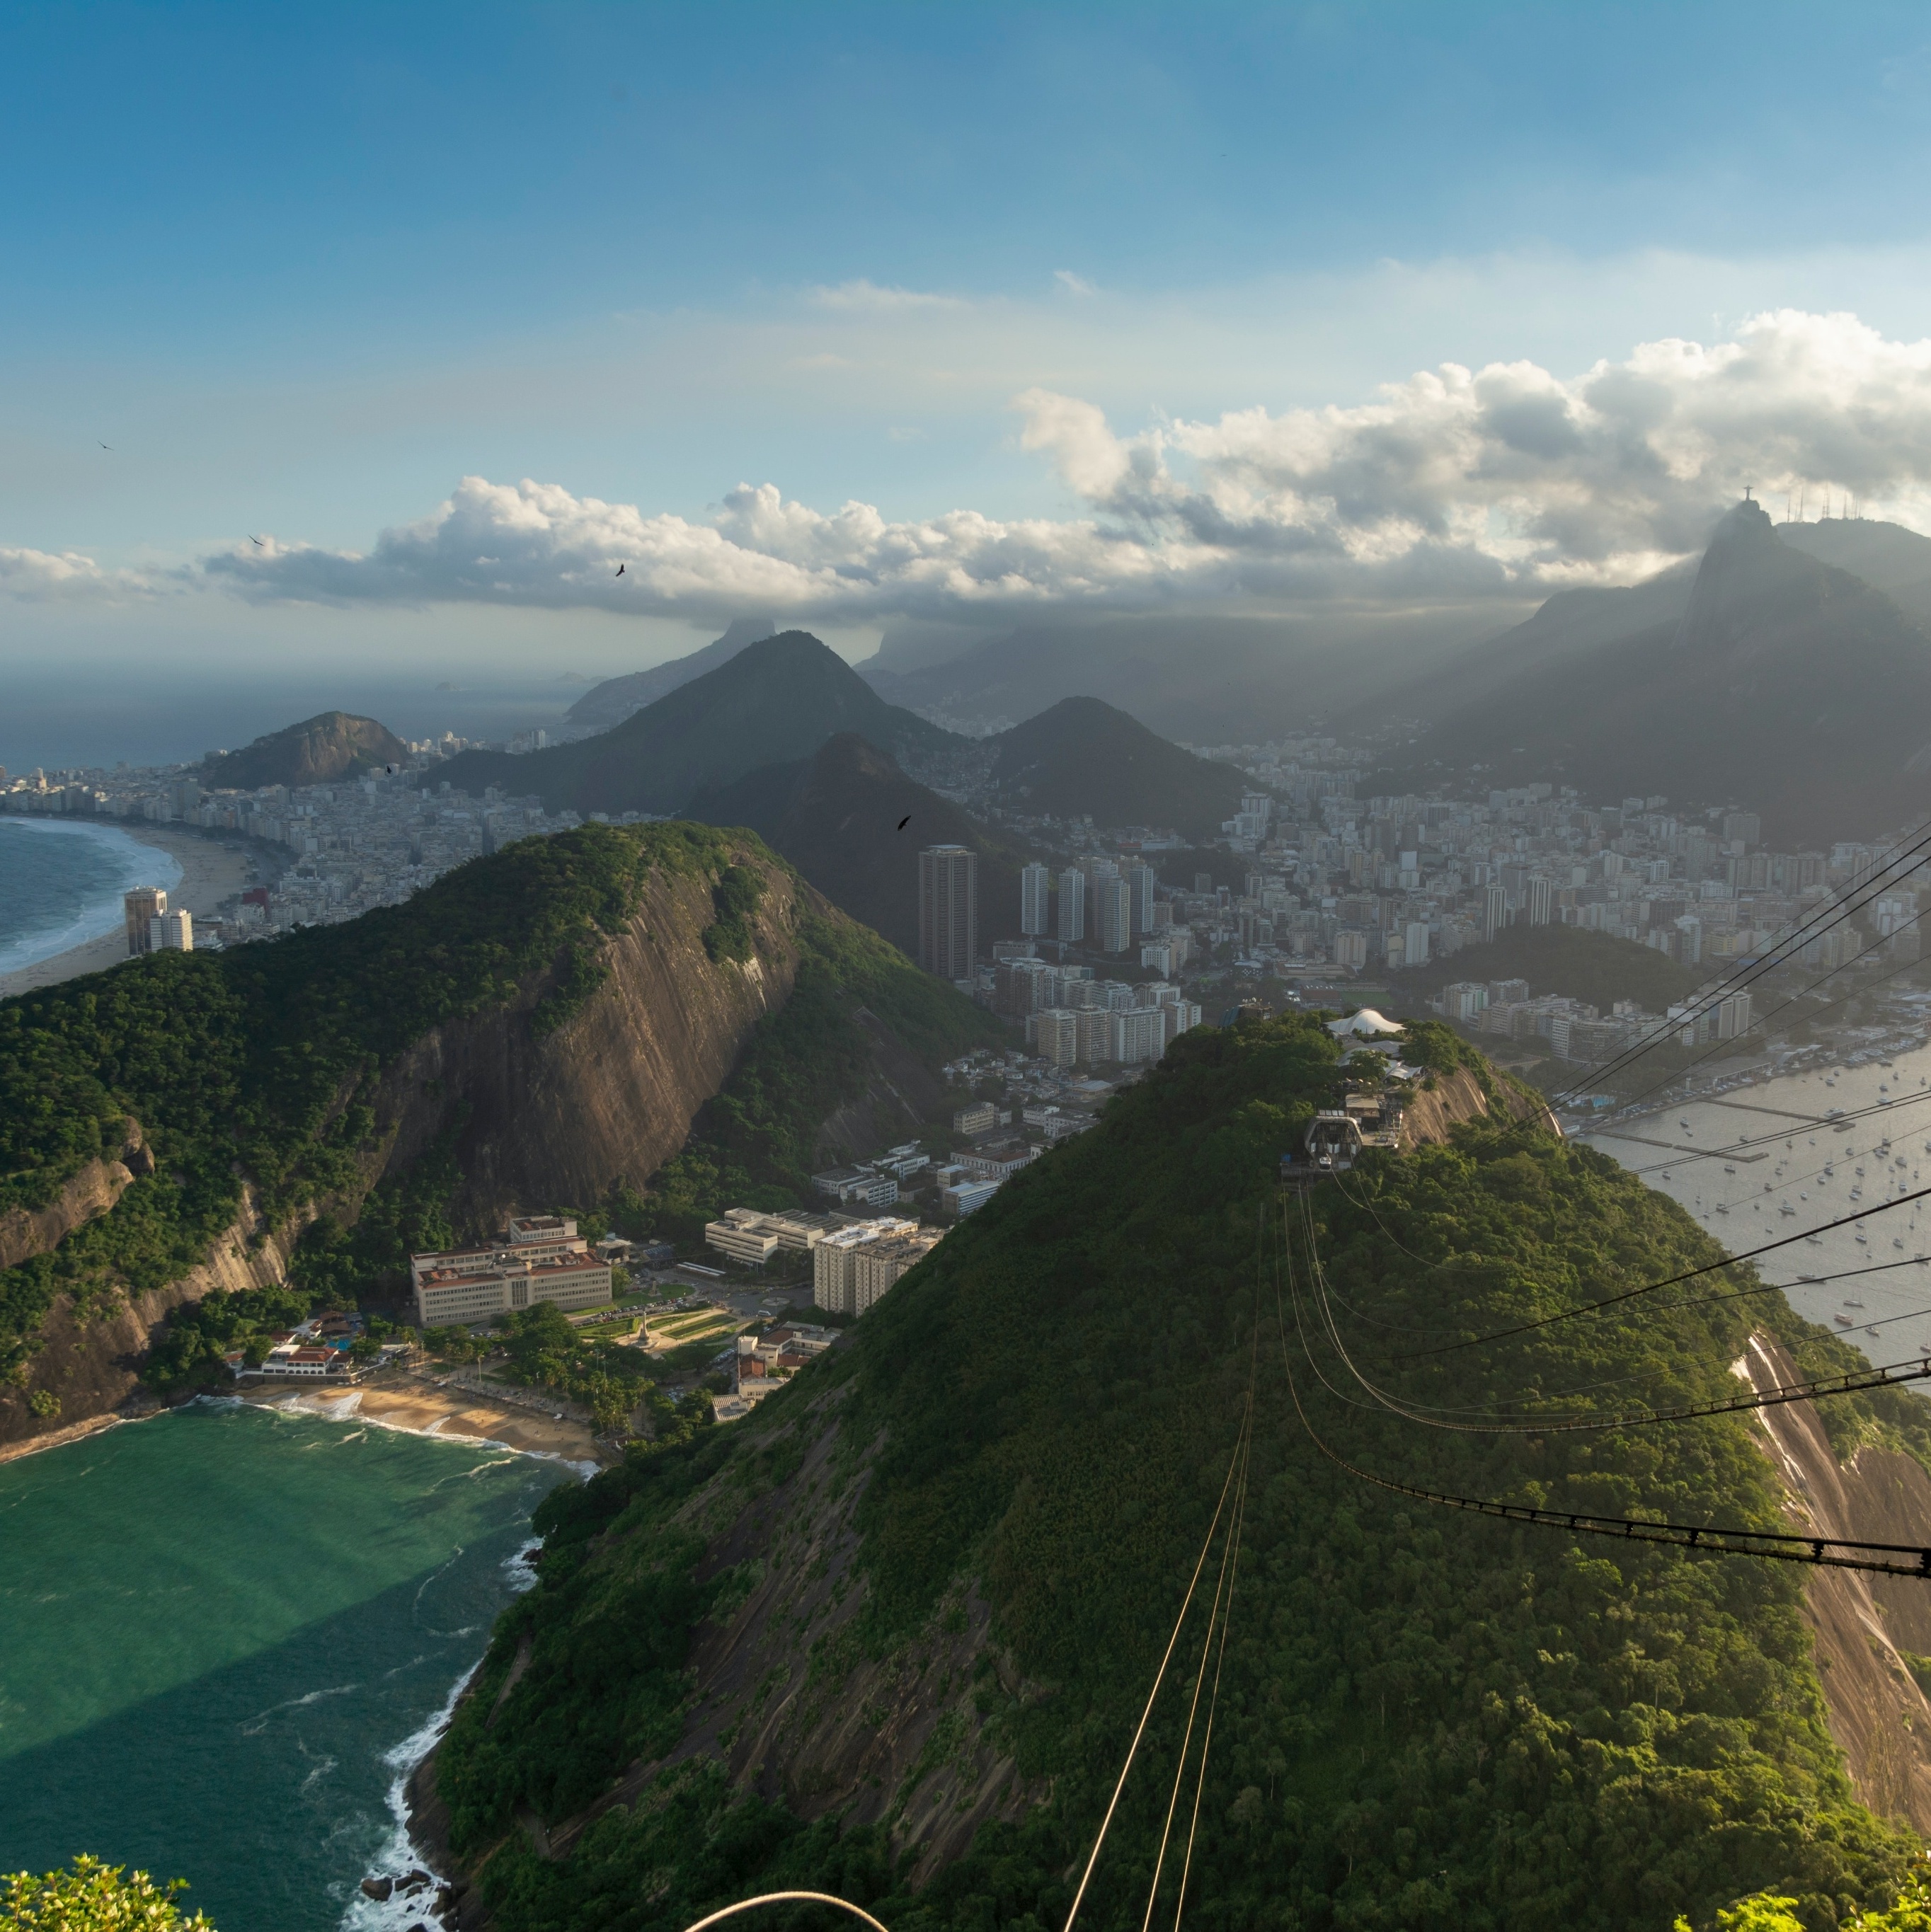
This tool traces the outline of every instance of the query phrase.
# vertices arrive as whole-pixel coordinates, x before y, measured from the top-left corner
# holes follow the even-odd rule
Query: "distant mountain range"
[[[688,815],[714,824],[749,827],[797,867],[808,882],[845,911],[916,958],[917,952],[917,852],[931,844],[963,844],[978,854],[978,928],[982,940],[1019,936],[1020,870],[1032,855],[1018,844],[1006,840],[902,771],[889,755],[855,733],[841,733],[827,740],[810,758],[765,766],[692,802]]]
[[[1678,806],[1745,805],[1762,813],[1766,838],[1791,844],[1870,835],[1931,809],[1931,631],[1866,579],[1819,560],[1819,553],[1852,557],[1912,593],[1911,572],[1931,544],[1892,525],[1774,525],[1758,505],[1746,502],[1726,516],[1695,572],[1674,572],[1629,590],[1574,592],[1552,599],[1530,621],[1465,656],[1452,670],[1401,694],[1401,704],[1433,721],[1374,783],[1377,788],[1473,780],[1492,786],[1544,780],[1573,784],[1592,799],[1662,794]]]
[[[1344,710],[1398,691],[1407,680],[1454,658],[1522,613],[1521,604],[1496,604],[1383,617],[1345,616],[1302,620],[1144,617],[1032,626],[981,640],[952,656],[932,662],[935,640],[922,632],[907,650],[861,662],[856,669],[892,702],[931,716],[959,730],[982,730],[1025,722],[1068,697],[1100,697],[1164,736],[1191,743],[1255,742],[1301,730]]]
[[[716,792],[762,766],[796,762],[840,732],[855,732],[896,758],[959,748],[962,741],[915,715],[887,704],[830,648],[806,632],[792,631],[752,644],[598,736],[524,754],[469,751],[450,761],[442,774],[453,786],[475,793],[495,784],[521,795],[537,795],[550,811],[680,813],[701,794]]]
[[[407,746],[374,718],[335,711],[325,712],[260,737],[241,749],[209,757],[200,768],[200,782],[212,788],[252,790],[275,784],[296,787],[329,783],[350,772],[401,762],[408,756]]]

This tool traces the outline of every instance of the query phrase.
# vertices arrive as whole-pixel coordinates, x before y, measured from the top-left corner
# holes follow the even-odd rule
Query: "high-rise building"
[[[1045,935],[1049,929],[1050,874],[1044,864],[1035,863],[1026,866],[1021,872],[1021,933],[1029,936]]]
[[[167,897],[165,890],[146,886],[128,892],[123,898],[128,952],[131,956],[150,951],[152,946],[152,922],[167,912]]]
[[[1527,878],[1524,891],[1527,923],[1533,926],[1551,923],[1553,904],[1553,885],[1551,880],[1540,876]]]
[[[965,845],[944,845],[926,848],[919,854],[920,964],[935,976],[955,982],[972,978],[976,962],[976,854]]]
[[[1038,1054],[1050,1064],[1063,1067],[1071,1066],[1079,1058],[1079,1013],[1066,1009],[1049,1009],[1035,1015],[1032,1028]]]
[[[1142,864],[1128,866],[1122,872],[1131,892],[1132,932],[1136,935],[1153,930],[1154,895],[1155,880],[1152,867]]]
[[[177,950],[188,951],[194,950],[191,914],[185,910],[158,914],[149,922],[149,951]]]
[[[1430,953],[1430,929],[1425,921],[1410,921],[1405,923],[1403,934],[1403,962],[1405,967],[1411,968],[1427,964]]]
[[[1483,940],[1491,942],[1508,924],[1507,894],[1506,888],[1500,884],[1491,884],[1485,889],[1483,905]]]
[[[1086,874],[1078,868],[1068,868],[1061,872],[1059,884],[1056,938],[1063,943],[1077,943],[1085,937]]]
[[[1125,952],[1132,943],[1132,904],[1131,889],[1125,878],[1101,877],[1095,884],[1097,937],[1101,950],[1116,953]]]

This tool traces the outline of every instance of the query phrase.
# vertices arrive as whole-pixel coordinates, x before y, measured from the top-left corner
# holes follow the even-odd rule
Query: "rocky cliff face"
[[[1811,1628],[1833,1736],[1842,1750],[1858,1796],[1874,1810],[1931,1832],[1931,1705],[1905,1658],[1931,1653],[1931,1594],[1915,1580],[1823,1568],[1812,1573],[1803,1604]],[[1902,1452],[1866,1445],[1845,1466],[1835,1455],[1812,1404],[1793,1403],[1755,1412],[1762,1444],[1785,1484],[1792,1524],[1822,1536],[1921,1546],[1931,1540],[1931,1474]],[[1799,1380],[1802,1372],[1775,1340],[1758,1333],[1735,1372],[1758,1389]]]
[[[700,878],[654,875],[628,928],[604,944],[599,962],[609,976],[577,1016],[554,1031],[539,1033],[531,1019],[551,981],[533,980],[506,1005],[433,1030],[383,1077],[376,1103],[383,1157],[371,1180],[406,1166],[452,1127],[463,1184],[455,1204],[459,1226],[485,1232],[520,1209],[600,1199],[614,1181],[640,1186],[681,1145],[698,1108],[723,1086],[756,1022],[788,999],[799,966],[795,932],[800,915],[824,903],[767,860],[755,863],[764,889],[752,922],[753,948],[744,962],[710,958],[702,937],[715,916],[709,884]]]

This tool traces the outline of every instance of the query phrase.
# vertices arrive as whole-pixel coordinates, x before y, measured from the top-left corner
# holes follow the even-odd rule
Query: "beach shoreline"
[[[248,886],[256,874],[266,874],[272,861],[269,850],[255,842],[208,836],[197,829],[145,820],[103,822],[104,828],[123,832],[131,839],[167,854],[181,868],[180,880],[168,887],[170,906],[205,919]],[[128,957],[124,928],[119,927],[110,933],[0,976],[0,1000],[112,968]]]
[[[405,1432],[560,1460],[578,1467],[607,1466],[614,1457],[584,1424],[494,1400],[485,1394],[412,1378],[363,1384],[338,1391],[281,1385],[249,1390],[239,1397],[248,1405],[325,1419],[352,1420]]]

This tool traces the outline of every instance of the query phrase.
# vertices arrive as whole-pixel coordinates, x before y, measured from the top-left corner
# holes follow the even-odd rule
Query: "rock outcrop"
[[[0,1268],[9,1268],[52,1249],[74,1229],[109,1211],[136,1176],[152,1172],[154,1164],[138,1124],[131,1118],[125,1123],[125,1144],[118,1157],[92,1160],[64,1184],[54,1201],[39,1210],[14,1209],[0,1215]]]
[[[1872,1810],[1931,1832],[1931,1705],[1903,1654],[1931,1655],[1931,1594],[1917,1580],[1833,1568],[1814,1570],[1804,1595],[1833,1736],[1842,1750],[1857,1793]],[[1838,1461],[1813,1405],[1800,1402],[1754,1412],[1763,1444],[1786,1486],[1792,1522],[1822,1536],[1921,1546],[1931,1542],[1931,1474],[1902,1452],[1866,1445],[1846,1466]],[[1758,1389],[1800,1380],[1801,1372],[1778,1342],[1758,1333],[1736,1370]]]
[[[205,1262],[159,1289],[128,1296],[113,1307],[78,1304],[68,1294],[58,1298],[41,1324],[42,1346],[30,1360],[21,1392],[28,1400],[0,1403],[0,1446],[58,1434],[90,1418],[107,1415],[143,1396],[139,1370],[155,1336],[172,1310],[218,1290],[232,1292],[264,1286],[282,1279],[295,1239],[310,1216],[307,1213],[276,1230],[266,1226],[252,1189],[245,1190],[242,1211],[214,1245]],[[51,1397],[53,1406],[34,1409],[33,1396]]]

